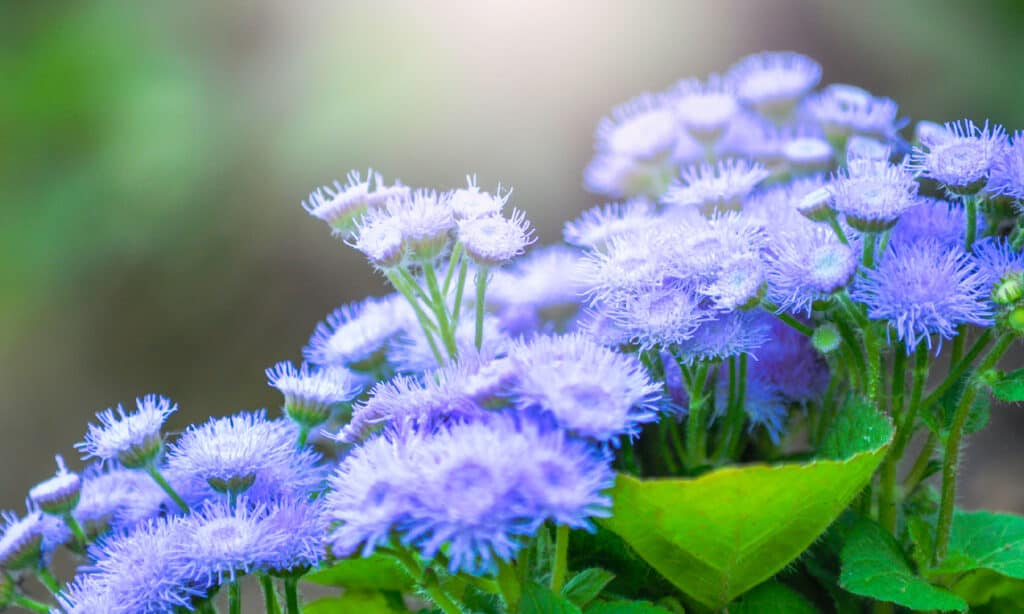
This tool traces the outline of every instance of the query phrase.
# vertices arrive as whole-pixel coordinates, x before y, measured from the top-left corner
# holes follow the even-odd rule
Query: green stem
[[[907,413],[896,424],[897,429],[890,455],[898,462],[901,458],[913,434],[914,423],[921,407],[921,399],[929,372],[929,354],[926,344],[920,344],[915,351],[915,358],[912,376],[912,381],[910,403]]]
[[[387,275],[392,284],[406,299],[413,309],[420,326],[426,337],[431,350],[439,365],[444,366],[446,363],[433,336],[432,332],[435,328],[430,321],[427,315],[423,310],[418,300],[399,272],[405,269],[394,269],[388,271]]]
[[[992,330],[988,329],[977,339],[972,347],[960,361],[954,365],[950,365],[950,370],[945,380],[931,393],[925,399],[921,404],[922,410],[928,410],[953,386],[959,381],[963,374],[967,372],[977,358],[992,339]]]
[[[213,596],[208,596],[197,604],[196,609],[203,614],[218,614],[217,609],[212,600]],[[280,612],[276,613],[280,614]]]
[[[453,318],[456,328],[461,315],[463,298],[468,268],[468,260],[463,260],[460,265],[453,304]]]
[[[864,233],[862,240],[862,265],[864,269],[871,269],[874,267],[875,259],[876,233]]]
[[[307,441],[309,433],[309,428],[304,425],[300,425],[298,429],[297,444],[297,448],[302,448],[306,446]]]
[[[707,432],[706,397],[704,388],[706,383],[708,368],[706,363],[697,364],[692,377],[688,382],[688,393],[690,405],[686,428],[686,465],[690,470],[703,464],[706,460]]]
[[[26,610],[43,613],[47,613],[51,611],[51,606],[23,595],[15,595],[11,603]]]
[[[281,614],[279,599],[271,577],[265,574],[261,574],[259,579],[264,594],[266,614]]]
[[[957,329],[957,333],[953,340],[952,349],[950,356],[950,366],[952,367],[958,364],[962,357],[967,335],[967,329],[966,325],[962,325]]]
[[[475,345],[478,350],[482,347],[484,319],[485,305],[485,297],[487,284],[488,268],[482,267],[476,271],[476,293],[475,316]]]
[[[968,381],[953,417],[944,452],[942,472],[941,498],[935,543],[934,562],[937,564],[943,560],[946,554],[949,542],[956,492],[956,484],[959,465],[959,453],[965,425],[978,389],[976,383]],[[1003,334],[975,372],[984,372],[994,367],[1015,339],[1012,334]]]
[[[897,516],[896,489],[897,466],[902,453],[895,442],[883,462],[880,475],[879,501],[879,524],[891,534],[896,535]],[[892,372],[891,399],[891,414],[896,430],[895,439],[897,443],[904,436],[907,430],[902,423],[903,403],[903,392],[905,381],[905,366],[906,354],[901,346],[895,348]],[[922,357],[927,365],[927,347],[922,343],[918,348],[917,357]],[[915,410],[913,404],[908,413],[908,418]]]
[[[447,303],[441,293],[438,283],[436,271],[432,263],[428,261],[422,265],[431,300],[430,304],[435,313],[442,340],[451,359],[455,360],[458,356],[458,352],[453,328],[447,312]]]
[[[517,612],[521,594],[521,586],[514,566],[504,560],[498,559],[498,584],[502,597],[505,602],[508,612]]]
[[[461,614],[462,610],[445,592],[439,584],[435,575],[431,571],[431,577],[428,578],[422,567],[414,555],[400,546],[394,548],[379,549],[393,556],[399,561],[414,580],[427,594],[434,604],[446,614]],[[299,610],[292,611],[290,604],[288,614],[298,614]],[[286,594],[288,589],[288,579],[285,580]],[[505,563],[499,562],[499,569]]]
[[[228,588],[228,596],[229,614],[241,614],[241,594],[238,579],[236,578],[229,583]]]
[[[155,463],[150,463],[145,466],[146,471],[151,477],[168,495],[178,506],[182,511],[188,513],[189,507],[183,499],[166,480]]]
[[[909,494],[918,486],[923,479],[930,463],[932,455],[937,444],[937,438],[933,433],[929,433],[929,435],[919,454],[907,475],[903,481],[903,488]]]
[[[814,333],[813,329],[809,326],[804,324],[789,314],[775,312],[771,312],[780,320],[798,332],[809,337]]]
[[[977,234],[978,200],[974,195],[964,198],[964,202],[967,221],[967,225],[965,237],[965,251],[971,252]]]
[[[463,247],[461,242],[457,242],[453,249],[448,262],[448,266],[443,284],[443,294],[447,296],[451,288],[451,282],[453,278],[454,271],[459,267],[461,260]]]
[[[1015,233],[1010,241],[1011,247],[1014,251],[1020,251],[1023,246],[1024,248],[1024,226],[1020,225],[1020,222],[1019,222]]]
[[[828,223],[840,241],[845,245],[849,245],[848,239],[838,220],[837,216],[833,214],[827,219]]]
[[[84,550],[88,544],[88,540],[82,527],[78,521],[74,517],[72,512],[67,512],[63,517],[64,521],[72,533],[77,544]]]
[[[301,608],[298,596],[298,591],[297,586],[298,582],[297,578],[287,577],[284,580],[285,595],[286,603],[286,610],[287,614],[301,614]]]
[[[552,571],[550,585],[552,591],[557,594],[560,593],[564,584],[568,569],[568,558],[569,528],[565,525],[557,525],[556,532],[555,550],[552,565]]]
[[[55,596],[61,591],[61,586],[48,567],[42,566],[35,570],[37,577],[42,584]]]

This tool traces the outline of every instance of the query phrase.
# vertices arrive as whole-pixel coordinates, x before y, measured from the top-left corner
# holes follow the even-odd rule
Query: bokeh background
[[[331,238],[325,226],[305,215],[298,204],[313,187],[368,165],[413,186],[456,187],[475,172],[483,186],[514,185],[513,203],[526,211],[544,241],[558,240],[562,223],[599,200],[581,189],[581,172],[590,155],[594,125],[612,106],[645,90],[665,88],[679,78],[723,70],[742,55],[763,50],[798,50],[822,61],[825,82],[850,82],[899,100],[903,114],[919,119],[989,118],[1013,128],[1024,128],[1023,3],[862,0],[855,2],[776,0],[597,2],[300,2],[252,1],[145,3],[125,1],[0,2],[0,508],[20,508],[27,487],[52,473],[54,451],[74,458],[73,446],[96,411],[154,390],[173,397],[183,409],[169,423],[172,431],[207,416],[277,404],[276,392],[266,387],[262,369],[281,359],[296,359],[316,321],[337,305],[384,289],[360,255]],[[966,467],[965,504],[1023,512],[1024,408],[998,408],[988,431],[972,438]]]

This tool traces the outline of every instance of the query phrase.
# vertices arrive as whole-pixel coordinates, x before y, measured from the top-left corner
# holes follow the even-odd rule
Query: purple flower
[[[918,197],[917,204],[904,212],[892,230],[891,241],[913,241],[931,238],[948,245],[962,245],[965,239],[967,220],[964,206],[937,199]],[[979,226],[983,227],[984,219],[979,212]]]
[[[513,349],[509,355],[519,371],[516,404],[522,410],[538,411],[543,415],[552,417],[560,427],[581,436],[603,442],[610,442],[623,435],[634,436],[642,424],[656,420],[660,387],[651,381],[644,368],[635,357],[618,353],[581,335],[538,337]]]
[[[396,434],[375,438],[355,450],[336,470],[325,503],[328,520],[337,525],[330,536],[333,553],[341,557],[360,550],[365,556],[388,541],[394,531],[404,544],[416,547],[425,558],[431,559],[444,547],[451,572],[486,573],[493,570],[497,560],[510,560],[524,543],[524,536],[533,534],[547,519],[576,528],[590,528],[590,518],[609,514],[610,500],[602,493],[614,481],[607,457],[590,445],[566,438],[561,432],[545,430],[531,422],[505,417],[459,425],[431,434]]]
[[[359,372],[374,372],[386,362],[388,349],[410,326],[415,326],[415,317],[409,305],[399,294],[378,298],[370,298],[343,306],[328,315],[325,321],[318,324],[307,345],[303,350],[303,356],[310,364],[320,367],[344,367]]]
[[[204,425],[190,427],[170,448],[167,462],[168,474],[178,476],[187,484],[184,490],[204,499],[224,499],[215,493],[245,494],[252,501],[268,501],[284,496],[304,496],[318,489],[322,476],[317,466],[321,456],[308,448],[296,446],[297,432],[290,422],[283,420],[267,420],[263,410],[208,421]]]
[[[143,493],[155,489],[162,492],[147,474],[117,467],[102,468],[96,464],[86,469],[84,473],[80,500],[74,511],[74,516],[88,535],[96,536],[106,532],[115,518],[121,515],[126,508],[141,497]],[[168,504],[177,507],[168,498]],[[69,533],[65,539],[71,538]]]
[[[697,206],[707,213],[717,210],[721,211],[738,209],[741,202],[759,182],[769,176],[769,171],[759,164],[740,159],[728,159],[719,162],[714,166],[706,164],[691,167],[684,171],[681,180],[670,187],[663,200],[666,204],[684,206]]]
[[[645,231],[659,222],[654,206],[647,199],[635,198],[622,203],[613,202],[587,210],[578,218],[565,224],[563,234],[567,243],[581,247],[600,250],[605,248],[610,240],[615,237]]]
[[[371,169],[367,173],[367,179],[363,179],[358,171],[349,171],[348,182],[344,186],[335,180],[333,188],[324,186],[312,192],[307,200],[302,203],[305,210],[311,215],[328,223],[336,234],[347,235],[352,232],[361,216],[369,210],[381,207],[389,198],[399,198],[408,195],[410,189],[397,182],[392,186],[384,186],[382,176]]]
[[[720,360],[745,353],[750,355],[769,340],[769,329],[763,318],[758,317],[756,312],[741,311],[726,313],[702,323],[690,338],[679,343],[676,347],[680,360],[685,364],[692,364],[703,361]]]
[[[488,287],[486,300],[489,308],[496,312],[506,333],[513,336],[533,334],[538,331],[549,332],[564,330],[578,313],[582,299],[582,288],[576,277],[576,270],[582,254],[578,251],[564,246],[555,245],[533,250],[511,266],[493,271]]]
[[[681,343],[693,336],[701,324],[714,317],[714,313],[701,305],[701,299],[691,285],[684,282],[675,282],[655,286],[639,291],[627,294],[599,305],[596,310],[603,318],[591,318],[588,333],[603,344],[614,345],[627,342],[637,344],[642,350]],[[594,329],[595,325],[603,325],[602,329]]]
[[[1019,200],[1024,200],[1024,132],[1018,130],[1012,138],[1012,144],[996,157],[992,163],[988,182],[985,190],[990,194],[1010,197]]]
[[[50,529],[49,519],[37,508],[30,507],[26,514],[20,518],[12,512],[5,511],[0,516],[3,521],[0,534],[0,569],[12,571],[35,567],[39,562],[43,552],[44,539]]]
[[[650,160],[664,157],[674,149],[678,136],[678,125],[676,116],[670,105],[671,99],[664,95],[644,94],[614,109],[610,117],[602,118],[598,125],[596,135],[596,149],[601,152],[619,155],[639,160]]]
[[[898,132],[904,122],[897,120],[898,106],[894,101],[888,98],[874,96],[859,87],[843,84],[832,84],[807,101],[806,108],[811,117],[821,123],[827,134],[844,138],[854,134],[872,136],[888,140],[898,138]]]
[[[711,75],[705,83],[695,79],[689,79],[679,82],[669,94],[674,100],[674,107],[679,121],[694,139],[706,144],[713,144],[723,135],[731,120],[739,114],[741,110],[732,88],[732,84],[717,75]]]
[[[312,368],[304,362],[298,370],[289,361],[279,363],[272,368],[266,370],[269,385],[279,390],[284,397],[283,413],[302,428],[311,429],[327,421],[333,409],[355,398],[363,389],[362,382],[346,369],[337,367],[325,369]]]
[[[817,225],[801,227],[799,231],[778,235],[769,244],[766,255],[767,261],[768,299],[782,311],[811,313],[813,302],[824,299],[850,282],[858,266],[858,255],[847,245],[840,242],[831,229]]]
[[[833,150],[828,141],[822,138],[811,136],[806,136],[793,139],[783,144],[781,150],[782,155],[790,164],[794,170],[803,173],[812,173],[826,170],[832,160]]]
[[[832,205],[835,210],[845,215],[847,222],[854,228],[863,232],[878,232],[891,228],[905,211],[918,204],[917,198],[918,182],[903,166],[892,165],[885,162],[866,162],[863,164],[849,167],[846,172],[837,174],[829,190],[832,197]]]
[[[82,488],[82,480],[79,474],[68,470],[61,456],[57,454],[56,459],[58,470],[55,476],[44,481],[31,488],[29,492],[29,498],[39,509],[51,515],[62,516],[74,510],[79,501]]]
[[[526,247],[536,240],[523,213],[515,209],[509,219],[499,215],[485,216],[458,221],[458,239],[462,244],[468,257],[479,266],[488,267],[501,265],[524,253]]]
[[[430,261],[438,257],[448,246],[451,232],[455,227],[455,219],[450,202],[452,194],[426,190],[417,190],[404,197],[389,199],[384,207],[368,212],[358,224],[355,236],[350,242],[352,246],[361,251],[377,266],[385,269],[397,266],[407,261],[414,262]]]
[[[475,175],[467,177],[467,187],[455,190],[450,194],[449,203],[455,220],[468,220],[481,217],[487,217],[500,215],[511,193],[511,189],[503,193],[500,185],[494,194],[483,192],[479,189]]]
[[[765,52],[747,56],[732,66],[726,76],[739,99],[765,115],[776,117],[786,117],[800,100],[816,86],[821,76],[821,66],[809,57],[794,52]]]
[[[910,354],[922,341],[932,348],[932,334],[941,339],[949,339],[957,334],[956,328],[963,323],[989,327],[992,315],[988,300],[990,288],[970,256],[959,247],[950,246],[933,239],[925,239],[915,242],[892,242],[875,269],[866,269],[864,278],[856,280],[851,296],[867,305],[870,319],[887,321]]]
[[[650,161],[638,160],[625,155],[606,153],[598,153],[588,164],[584,172],[584,185],[588,191],[614,198],[644,197],[659,198],[673,179],[677,172],[676,162],[672,159]],[[677,146],[680,150],[679,157],[685,161],[692,161],[692,157],[687,153],[685,147]]]
[[[1013,248],[1009,241],[1003,238],[995,237],[987,237],[975,243],[972,248],[972,253],[987,286],[991,286],[999,283],[1008,277],[1024,274],[1024,253]]]
[[[115,409],[108,409],[97,414],[99,425],[90,424],[84,440],[74,445],[87,458],[94,457],[106,462],[116,461],[129,468],[140,468],[159,459],[163,449],[163,440],[160,430],[169,415],[177,411],[177,406],[167,398],[152,394],[136,400],[137,411],[128,415],[121,405]]]
[[[786,402],[803,406],[822,397],[828,384],[830,375],[827,363],[811,344],[810,339],[776,318],[765,314],[764,317],[770,329],[770,340],[759,349],[756,361],[751,361],[748,367],[748,373],[752,379],[774,389]]]
[[[1000,126],[990,127],[987,122],[980,128],[968,119],[945,124],[943,133],[932,135],[929,140],[914,148],[911,160],[911,168],[925,177],[933,179],[954,192],[960,194],[976,192],[984,186],[993,163],[1003,155],[1007,147],[1007,139],[1004,129]]]

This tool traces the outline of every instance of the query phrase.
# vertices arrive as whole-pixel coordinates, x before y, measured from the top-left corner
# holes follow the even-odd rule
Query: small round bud
[[[1024,278],[1018,275],[1005,278],[997,284],[993,290],[992,298],[995,303],[1003,305],[1008,305],[1016,302],[1024,296]]]
[[[21,519],[6,511],[3,516],[4,525],[0,534],[0,570],[13,571],[34,567],[38,564],[40,558],[45,526],[43,514],[37,510],[32,510]]]
[[[1015,307],[1007,316],[1007,326],[1018,334],[1024,334],[1024,307]]]
[[[814,348],[823,354],[827,354],[837,350],[841,342],[841,336],[837,327],[833,324],[829,323],[825,323],[814,330],[811,338],[811,342]]]
[[[831,219],[835,214],[830,205],[831,193],[827,187],[823,187],[809,193],[803,197],[797,205],[797,209],[799,213],[811,220],[821,222]]]
[[[55,516],[63,516],[70,513],[77,507],[82,487],[82,479],[77,473],[68,471],[61,456],[57,455],[56,459],[58,470],[55,476],[36,485],[29,492],[29,498],[34,503],[44,512]]]

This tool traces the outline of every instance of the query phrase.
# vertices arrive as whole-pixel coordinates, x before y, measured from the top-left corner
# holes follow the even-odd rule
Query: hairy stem
[[[706,461],[707,453],[707,417],[706,412],[707,398],[705,394],[705,386],[709,367],[705,362],[696,366],[692,375],[688,382],[688,393],[690,405],[686,428],[686,442],[687,466],[691,469],[699,466]]]
[[[975,195],[964,198],[964,202],[967,221],[967,225],[965,237],[965,249],[968,253],[972,251],[973,244],[976,238],[977,230],[978,204],[978,199]]]
[[[555,551],[553,557],[550,585],[552,592],[559,594],[564,584],[568,569],[568,558],[569,528],[565,525],[557,525],[556,530]]]
[[[145,470],[151,477],[168,495],[178,506],[182,511],[187,513],[189,510],[189,506],[167,481],[164,477],[155,463],[150,463],[145,466]]]

